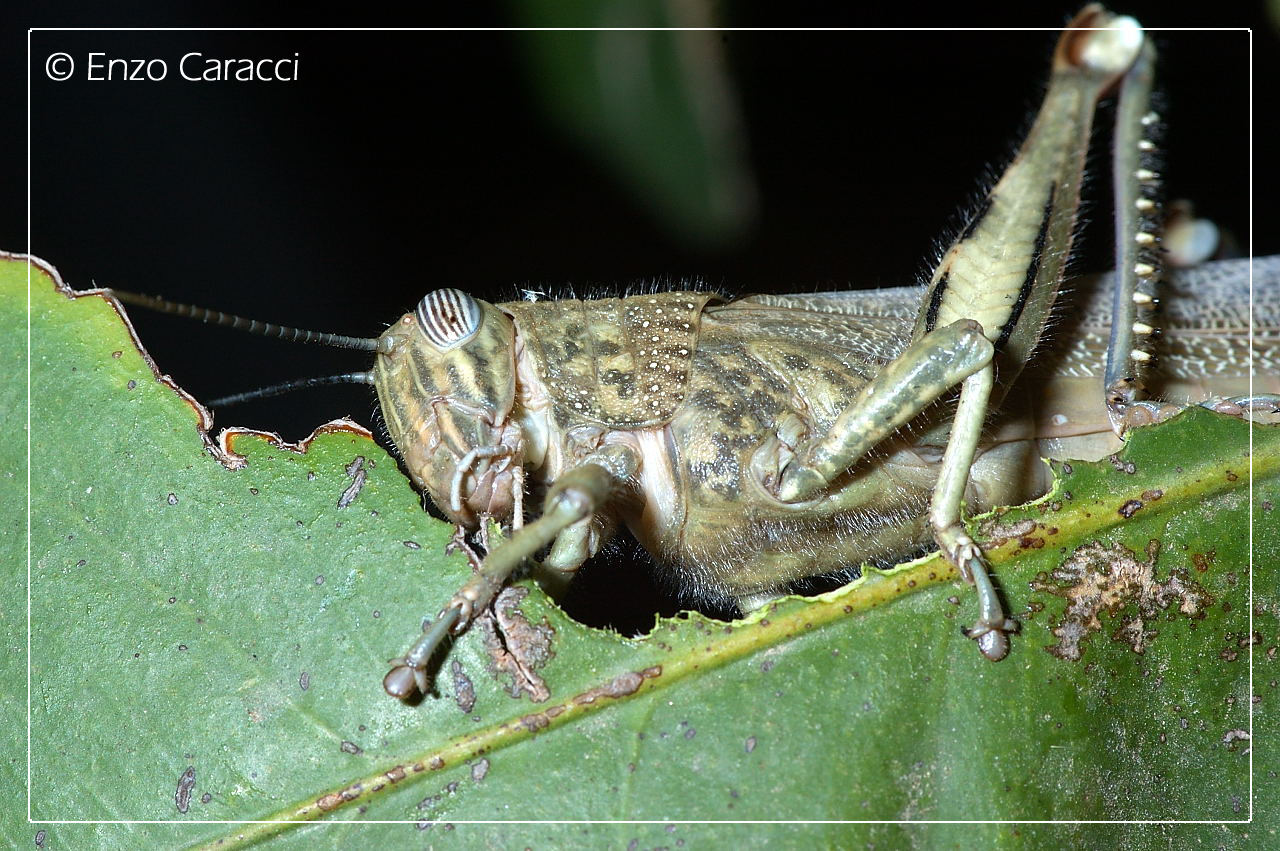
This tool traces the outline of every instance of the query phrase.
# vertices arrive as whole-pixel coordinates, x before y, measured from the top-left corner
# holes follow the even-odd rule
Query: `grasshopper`
[[[1017,155],[939,262],[926,286],[865,293],[749,297],[730,301],[708,292],[671,292],[609,299],[486,303],[452,287],[433,291],[377,339],[305,337],[374,352],[374,369],[340,378],[375,385],[385,423],[412,480],[462,530],[484,529],[491,520],[511,529],[384,678],[385,691],[401,699],[429,691],[429,666],[442,641],[465,630],[520,566],[546,550],[535,570],[552,585],[563,584],[624,525],[695,597],[731,599],[749,611],[803,578],[839,572],[867,561],[890,561],[935,543],[977,592],[980,615],[967,634],[992,661],[1005,657],[1016,622],[1005,614],[981,552],[964,527],[961,514],[1027,498],[1046,488],[1040,454],[1106,455],[1129,428],[1167,417],[1176,407],[1141,400],[1156,325],[1150,315],[1160,266],[1158,176],[1150,164],[1148,95],[1155,52],[1135,21],[1088,6],[1058,41],[1044,104]],[[1095,294],[1064,350],[1042,345],[1071,249],[1093,116],[1100,99],[1119,96],[1115,154],[1118,259],[1114,299]],[[1223,293],[1210,275],[1170,318],[1172,338],[1183,321],[1201,330]],[[1223,346],[1214,356],[1248,374],[1240,345],[1214,338]],[[1196,373],[1195,349],[1170,356],[1169,372]],[[171,312],[195,312],[160,300],[119,293],[120,299]],[[1227,411],[1275,404],[1273,398],[1220,402]],[[1028,407],[1040,387],[1054,413],[1039,416]],[[1101,366],[1096,335],[1109,324],[1113,330]],[[201,318],[230,325],[244,320],[206,312]],[[308,333],[267,326],[265,331],[297,339]],[[1089,389],[1058,390],[1067,380],[1082,380]],[[1275,330],[1273,295],[1263,308]],[[1086,416],[1063,414],[1067,398]],[[542,509],[526,523],[526,502]],[[1228,303],[1242,304],[1238,285]]]

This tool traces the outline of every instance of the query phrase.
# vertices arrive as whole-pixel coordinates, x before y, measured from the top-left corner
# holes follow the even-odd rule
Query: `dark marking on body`
[[[310,681],[310,676],[307,671],[303,671],[299,678],[299,686],[301,690],[305,691],[309,689]]]
[[[801,355],[788,352],[783,352],[783,362],[788,369],[794,372],[801,372],[809,369],[810,363],[808,359]]]
[[[1014,304],[1011,309],[1009,317],[1004,324],[995,345],[997,349],[1002,348],[1010,338],[1019,321],[1036,282],[1043,258],[1048,229],[1050,224],[1057,187],[1055,183],[1051,185],[1049,194],[1042,212],[1041,224],[1035,242],[1031,261],[1028,267]]]
[[[351,741],[343,740],[340,746],[340,751],[353,755],[358,755],[363,753],[363,749]]]
[[[356,456],[344,469],[347,476],[352,479],[351,483],[342,493],[337,503],[337,508],[344,509],[351,505],[357,497],[365,484],[367,473],[364,467],[365,461],[364,456]]]
[[[170,492],[167,496],[167,501],[169,505],[178,505],[179,500],[175,493]]]
[[[949,273],[944,273],[932,289],[926,315],[925,328],[926,332],[932,331],[936,328],[937,318],[943,298],[948,287]]]
[[[44,829],[41,829],[36,832],[34,839],[37,848],[43,848],[47,834]]]
[[[132,390],[136,389],[137,384],[136,380],[131,379],[127,383],[127,389]]]
[[[635,395],[635,374],[614,369],[610,369],[605,372],[601,379],[601,384],[616,386],[616,393],[619,399],[629,399]]]
[[[995,194],[989,194],[984,197],[979,206],[973,213],[960,236],[957,242],[962,242],[967,240],[972,237],[983,220],[989,212],[995,198]]]
[[[185,815],[189,810],[190,802],[196,779],[195,769],[192,765],[183,772],[178,781],[175,793],[175,802],[177,810]]]

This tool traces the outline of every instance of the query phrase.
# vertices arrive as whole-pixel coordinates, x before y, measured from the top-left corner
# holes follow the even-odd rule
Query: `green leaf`
[[[693,616],[664,620],[639,641],[574,624],[533,585],[518,585],[500,643],[474,627],[453,645],[439,677],[440,697],[407,707],[381,693],[387,658],[400,653],[470,571],[465,559],[442,555],[451,530],[427,517],[395,463],[354,424],[326,427],[302,451],[256,434],[232,434],[225,450],[205,438],[199,408],[151,368],[109,299],[59,290],[48,268],[8,256],[0,265],[0,331],[12,365],[23,360],[26,278],[31,268],[30,815],[37,820],[143,820],[143,824],[26,824],[7,807],[3,835],[28,846],[37,829],[52,848],[251,842],[306,846],[399,841],[606,846],[690,843],[1046,846],[1065,842],[1163,849],[1175,838],[1266,846],[1270,826],[840,824],[766,827],[680,824],[470,825],[469,820],[1198,820],[1239,822],[1249,819],[1252,759],[1260,813],[1275,812],[1275,750],[1249,746],[1276,737],[1277,590],[1280,429],[1253,427],[1252,506],[1248,425],[1198,409],[1137,435],[1116,461],[1076,465],[1045,500],[983,520],[997,579],[1024,626],[1007,661],[989,664],[958,631],[973,616],[974,596],[936,556],[905,565],[819,598],[782,600],[740,623]],[[23,504],[25,386],[20,369],[4,383],[1,484],[7,505]],[[24,583],[16,576],[0,597],[10,659],[23,658]],[[21,724],[13,723],[2,779],[15,790],[26,772]],[[2,701],[12,719],[23,718],[26,685],[17,666],[6,666]],[[3,563],[22,566],[25,542],[20,514],[9,520]],[[526,661],[526,689],[490,667],[507,650]],[[217,824],[216,820],[286,820],[275,824]]]

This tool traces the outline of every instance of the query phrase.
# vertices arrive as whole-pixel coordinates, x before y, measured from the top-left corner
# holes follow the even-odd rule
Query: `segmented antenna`
[[[298,379],[249,391],[216,398],[205,403],[209,407],[222,407],[263,398],[268,398],[284,394],[296,390],[340,384],[363,384],[372,385],[374,381],[372,372],[355,372],[329,376]]]
[[[386,352],[390,350],[391,340],[382,338],[363,338],[301,329],[250,319],[213,310],[136,293],[109,288],[108,292],[120,301],[155,311],[192,319],[208,324],[227,327],[253,334],[277,338],[288,342],[311,343],[334,347],[376,352]]]

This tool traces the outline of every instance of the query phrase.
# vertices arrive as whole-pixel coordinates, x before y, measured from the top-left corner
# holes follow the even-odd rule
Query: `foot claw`
[[[383,683],[384,689],[390,696],[407,701],[416,691],[425,695],[430,687],[427,668],[436,650],[450,632],[456,630],[463,607],[451,605],[443,609],[435,621],[424,628],[424,634],[418,639],[405,656],[390,660],[393,667],[384,677]],[[462,620],[464,628],[468,621]]]
[[[1017,621],[1006,618],[997,624],[980,621],[973,626],[963,631],[966,636],[976,641],[980,651],[985,657],[992,661],[1001,661],[1008,653],[1010,648],[1008,634],[1018,632],[1019,626]]]

